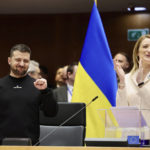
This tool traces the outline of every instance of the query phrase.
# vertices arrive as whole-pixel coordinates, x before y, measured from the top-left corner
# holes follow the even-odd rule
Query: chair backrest
[[[40,114],[40,139],[39,139],[41,147],[42,146],[83,146],[84,144],[85,135],[86,117],[86,108],[84,103],[75,103],[59,102],[58,105],[59,110],[56,116],[51,118],[49,117],[44,116],[44,115],[41,111]]]
[[[12,146],[10,145],[19,146],[31,146],[32,144],[32,142],[30,138],[4,138],[2,141],[2,145],[9,145]]]
[[[40,137],[40,139],[42,139],[49,133],[51,134],[43,140],[40,141],[40,145],[43,146],[83,146],[84,132],[84,127],[82,126],[59,126],[61,127],[57,126],[45,126],[41,125],[40,128],[41,132]]]

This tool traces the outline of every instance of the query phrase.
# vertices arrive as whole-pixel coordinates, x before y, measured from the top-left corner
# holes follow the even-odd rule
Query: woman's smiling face
[[[148,63],[150,64],[150,38],[145,38],[141,43],[139,47],[139,51],[138,54],[139,58],[143,61],[141,62]]]

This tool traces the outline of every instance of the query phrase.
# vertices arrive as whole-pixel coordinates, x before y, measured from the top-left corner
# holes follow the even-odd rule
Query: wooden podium
[[[142,148],[136,147],[138,148],[132,147],[85,147],[87,146],[81,147],[62,147],[46,146],[0,146],[0,150],[150,150],[150,148]]]

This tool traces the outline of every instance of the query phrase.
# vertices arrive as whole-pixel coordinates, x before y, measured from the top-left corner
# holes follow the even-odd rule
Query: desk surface
[[[0,150],[150,150],[150,148],[143,148],[127,147],[62,147],[46,146],[0,146]]]

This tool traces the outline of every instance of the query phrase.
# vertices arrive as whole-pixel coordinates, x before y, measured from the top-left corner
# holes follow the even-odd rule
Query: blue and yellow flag
[[[75,80],[73,93],[72,102],[84,102],[87,104],[96,96],[98,96],[98,99],[92,103],[87,107],[87,115],[86,113],[87,119],[87,124],[86,137],[104,137],[104,128],[105,126],[98,113],[98,109],[106,109],[116,105],[116,99],[117,85],[116,74],[114,70],[113,62],[112,58],[106,37],[101,20],[98,10],[95,3],[94,4],[91,15],[87,32],[83,48],[82,53],[78,67]]]

